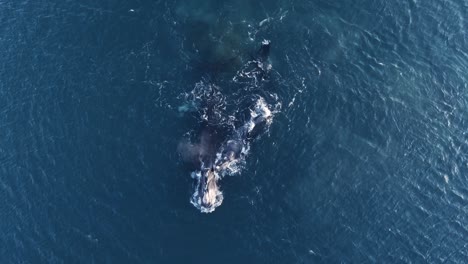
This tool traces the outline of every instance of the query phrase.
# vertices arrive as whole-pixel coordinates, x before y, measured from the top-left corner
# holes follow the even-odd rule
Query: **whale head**
[[[197,171],[193,177],[197,179],[197,183],[195,189],[195,191],[191,199],[191,203],[196,207],[202,212],[207,213],[212,212],[222,203],[223,199],[223,195],[220,189],[218,184],[219,176],[213,167],[209,168],[204,168],[200,171]]]

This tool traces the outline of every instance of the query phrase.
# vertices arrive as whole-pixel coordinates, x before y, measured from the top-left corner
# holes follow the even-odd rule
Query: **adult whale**
[[[235,174],[239,171],[239,165],[245,161],[245,157],[250,147],[250,142],[261,128],[271,123],[272,113],[264,99],[258,95],[254,104],[250,106],[250,115],[243,124],[227,133],[221,124],[223,119],[221,108],[223,107],[223,96],[219,87],[213,84],[208,84],[201,82],[196,85],[194,91],[196,102],[191,105],[196,105],[202,120],[202,127],[198,141],[194,144],[185,142],[178,146],[182,156],[196,166],[191,175],[195,180],[194,192],[190,199],[191,203],[201,211],[206,213],[214,211],[223,201],[223,195],[219,186],[219,181],[223,176]],[[270,51],[270,41],[264,40],[261,45],[254,59],[248,62],[241,71],[254,78],[255,82],[259,79],[263,79],[269,69],[268,58]]]
[[[237,172],[239,163],[243,162],[250,147],[250,143],[258,129],[270,124],[273,116],[271,112],[263,98],[259,97],[254,106],[250,111],[250,119],[235,131],[219,148],[215,148],[211,145],[209,149],[218,149],[216,153],[212,152],[209,153],[205,152],[199,156],[200,164],[200,169],[192,173],[192,177],[196,180],[196,185],[195,190],[191,198],[191,203],[203,212],[211,212],[223,202],[223,195],[219,187],[218,181],[224,176],[232,174]],[[203,139],[204,144],[209,144],[213,144],[211,138],[214,138],[214,135],[209,135],[210,139]],[[206,149],[204,146],[200,149]]]

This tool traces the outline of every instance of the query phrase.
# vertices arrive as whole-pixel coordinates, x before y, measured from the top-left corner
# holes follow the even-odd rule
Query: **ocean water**
[[[394,1],[372,0],[346,1],[304,0],[214,1],[117,0],[109,1],[6,0],[0,3],[0,263],[468,263],[468,2],[461,0]],[[238,97],[257,94],[274,99],[280,106],[268,130],[252,142],[244,167],[238,175],[223,178],[221,185],[225,200],[213,213],[202,213],[190,203],[194,181],[176,148],[187,133],[195,133],[201,124],[194,113],[180,113],[185,97],[201,81],[218,85],[229,103]],[[272,68],[263,81],[255,84],[234,81],[241,68],[253,57],[263,39],[271,40],[270,61]]]

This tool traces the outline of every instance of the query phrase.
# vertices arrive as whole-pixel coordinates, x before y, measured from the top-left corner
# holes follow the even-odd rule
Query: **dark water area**
[[[468,31],[468,3],[462,0],[396,1],[304,1],[147,1],[97,1],[12,0],[0,2],[0,263],[468,263]],[[253,90],[259,93],[276,95],[281,107],[267,133],[252,143],[245,167],[239,175],[224,178],[221,186],[224,193],[224,203],[211,214],[200,213],[190,202],[193,181],[176,148],[185,132],[197,130],[197,120],[180,113],[179,107],[185,103],[182,95],[191,91],[200,79],[216,83],[226,94],[243,90],[231,80],[265,39],[271,40],[271,70],[268,81]]]

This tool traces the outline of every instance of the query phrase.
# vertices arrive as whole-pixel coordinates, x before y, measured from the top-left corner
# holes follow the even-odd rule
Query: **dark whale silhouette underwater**
[[[223,201],[223,194],[219,186],[219,182],[224,176],[238,174],[244,163],[249,150],[251,141],[266,130],[271,123],[275,112],[261,95],[251,94],[252,100],[248,113],[240,124],[234,125],[239,122],[222,122],[228,120],[233,120],[232,116],[223,113],[224,104],[228,99],[223,94],[220,87],[214,84],[201,81],[195,85],[194,89],[191,93],[192,99],[179,109],[182,113],[192,107],[201,120],[201,126],[195,141],[185,140],[179,144],[178,151],[184,161],[192,164],[194,169],[190,174],[195,181],[194,188],[190,201],[196,208],[205,213],[213,212]],[[255,57],[246,64],[233,79],[245,77],[252,79],[256,83],[264,79],[271,67],[268,61],[270,50],[270,41],[264,40]]]

